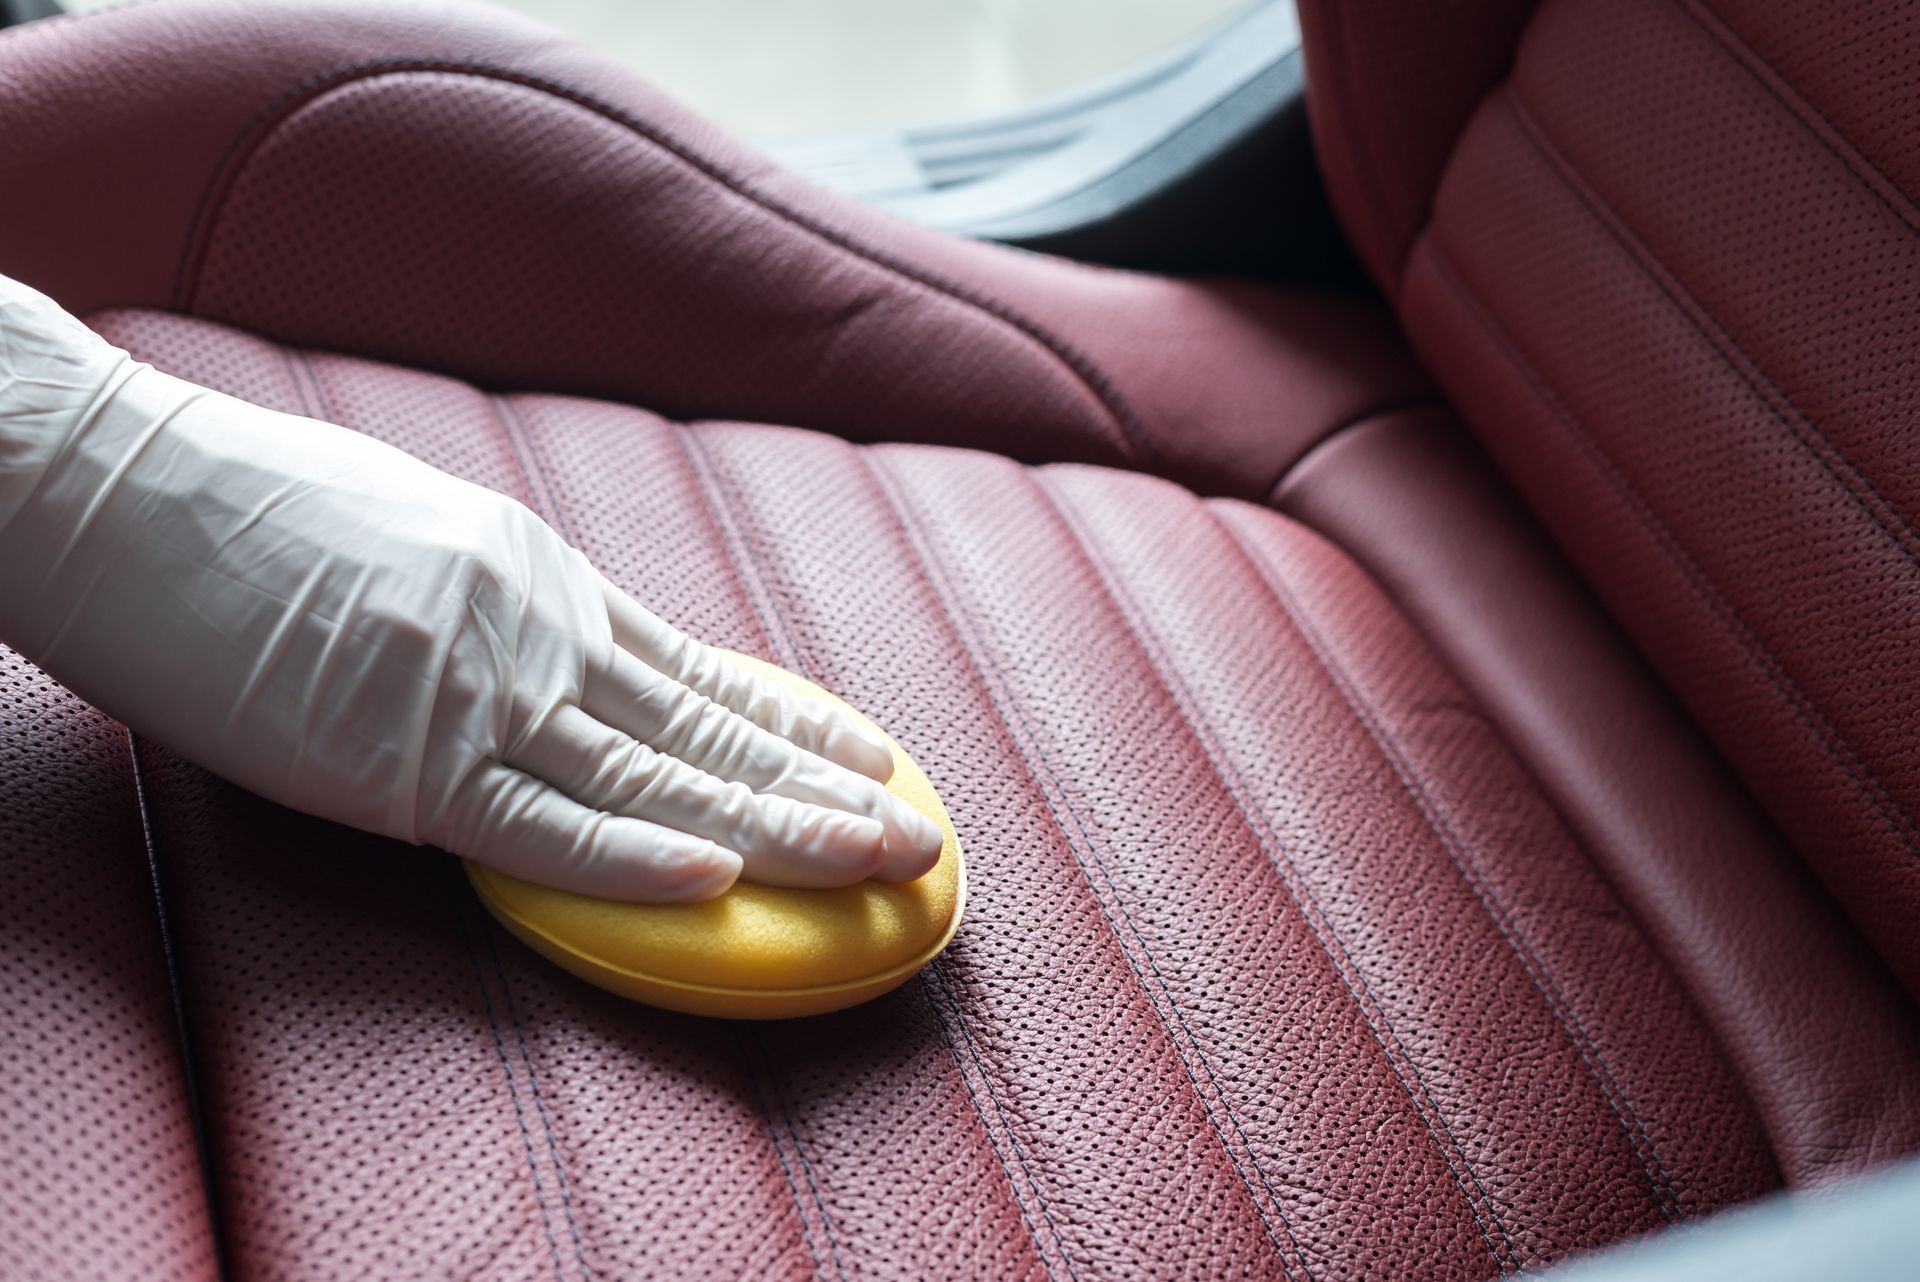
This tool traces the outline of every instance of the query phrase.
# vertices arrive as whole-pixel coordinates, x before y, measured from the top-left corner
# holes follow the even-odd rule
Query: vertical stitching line
[[[568,543],[577,547],[570,522],[557,497],[546,470],[533,444],[532,435],[520,413],[507,396],[487,393],[484,398],[490,414],[499,425],[528,485],[530,497],[543,509],[541,513],[561,534]]]
[[[972,637],[972,626],[960,627],[965,615],[942,568],[909,527],[904,503],[894,494],[879,462],[863,450],[858,454],[893,515],[904,545],[912,550],[931,591],[949,620],[951,630],[991,695],[995,686],[1001,693],[993,702],[1016,750],[1036,779],[1044,778],[1059,801],[1045,798],[1060,830],[1109,921],[1109,926],[1138,982],[1151,995],[1158,989],[1160,1000],[1154,1002],[1155,1011],[1222,1149],[1246,1188],[1249,1201],[1271,1240],[1283,1272],[1291,1276],[1280,1240],[1214,1114],[1159,1002],[1164,1001],[1201,1063],[1281,1219],[1288,1241],[1292,1243],[1303,1273],[1312,1282],[1313,1275],[1276,1195],[1259,1167],[1250,1142],[1227,1103],[1226,1094],[1186,1020],[1140,929],[1113,888],[1116,883],[1065,789],[1037,747],[1037,738],[989,654]],[[1150,984],[1113,919],[1114,912],[1124,921],[1156,982]],[[1102,896],[1079,854],[1083,851],[1100,870],[1110,894]],[[1031,754],[1022,738],[1036,745]],[[1073,832],[1069,832],[1064,819],[1071,819]],[[1113,900],[1111,913],[1106,906],[1106,898]],[[1014,721],[1020,724],[1020,734],[1014,732]]]
[[[809,1192],[838,1274],[844,1276],[832,1223],[784,1097],[773,1078],[775,1070],[756,1032],[750,1041],[743,1031],[740,1042],[744,1060],[759,1092],[764,1075],[753,1053],[757,1048],[766,1065],[762,1113],[777,1153],[786,1167],[775,1117],[767,1102],[776,1102],[797,1158],[802,1164]],[[715,498],[717,480],[710,475],[709,464],[693,433],[679,422],[663,419],[691,473],[704,509],[725,552],[745,543],[726,523],[732,514],[723,515]],[[775,644],[767,626],[769,616],[784,627],[786,620],[769,606],[763,607],[755,595],[755,586],[767,591],[765,583],[750,583],[740,564],[741,558],[728,557],[737,584],[769,645]],[[823,1265],[807,1224],[799,1187],[789,1174],[789,1188],[818,1273]],[[749,566],[757,575],[758,565]]]
[[[484,972],[467,923],[464,903],[457,883],[449,879],[449,893],[464,948],[473,967],[485,1013],[508,1088],[515,1117],[522,1137],[524,1151],[543,1228],[553,1260],[555,1279],[564,1282],[564,1268],[538,1168],[536,1150],[525,1116],[509,1055],[501,1033]],[[447,867],[458,876],[450,860]]]
[[[1077,523],[1039,475],[1029,471],[1031,482],[1048,500],[1098,576],[1140,651],[1230,795],[1277,871],[1282,862],[1294,874],[1290,880],[1282,873],[1282,883],[1301,909],[1302,918],[1339,975],[1383,1055],[1458,1185],[1485,1245],[1502,1271],[1518,1267],[1517,1249],[1494,1204],[1388,1016],[1324,912],[1292,856],[1273,830],[1263,809],[1252,803],[1241,774],[1220,752],[1183,681],[1167,659],[1145,620],[1132,617],[1129,606]],[[1503,1258],[1466,1186],[1471,1181],[1509,1253]],[[1389,1039],[1415,1080],[1408,1083],[1387,1045]]]
[[[1776,421],[1780,423],[1910,563],[1920,568],[1920,559],[1909,544],[1915,532],[1903,514],[1761,366],[1702,301],[1654,251],[1649,243],[1576,169],[1515,89],[1509,86],[1499,98],[1535,155],[1673,308]]]
[[[1920,232],[1909,209],[1904,209],[1876,187],[1855,163],[1856,158],[1903,198],[1912,199],[1898,182],[1836,123],[1831,116],[1704,0],[1669,0],[1678,11],[1717,43],[1725,54],[1767,92],[1878,201],[1915,232]],[[1796,101],[1820,119],[1845,146],[1844,150],[1825,137],[1795,108]],[[1793,95],[1791,100],[1756,70],[1754,62],[1771,74]]]
[[[763,1077],[746,1041],[747,1031],[742,1021],[732,1021],[730,1028],[737,1049],[756,1097],[756,1102],[789,1191],[803,1239],[813,1263],[813,1274],[817,1277],[823,1272],[823,1262],[809,1226],[801,1193],[773,1122],[769,1096],[763,1087]]]
[[[190,1123],[194,1132],[217,1276],[224,1280],[231,1276],[216,1195],[215,1164],[186,1013],[184,988],[163,889],[156,831],[151,818],[137,736],[130,727],[124,727],[137,806],[153,896],[163,958],[172,1003]]]
[[[510,983],[492,932],[483,927],[482,935],[502,991],[502,1000],[515,1035],[521,1057],[528,1073],[530,1090],[555,1168],[555,1179],[560,1196],[562,1211],[583,1277],[591,1279],[592,1274],[585,1257],[583,1240],[572,1208],[569,1185],[557,1143],[557,1138],[545,1105],[527,1038],[512,997]]]
[[[811,1196],[819,1213],[837,1276],[844,1282],[845,1275],[831,1219],[828,1215],[813,1172],[813,1167],[793,1117],[785,1094],[780,1085],[771,1057],[766,1048],[758,1025],[750,1025],[745,1034],[750,1043],[757,1049],[766,1071],[764,1079],[778,1107],[791,1139]]]
[[[584,1245],[572,1205],[571,1193],[559,1147],[543,1095],[525,1031],[512,998],[504,968],[490,935],[486,939],[502,989],[502,998],[529,1080],[529,1087],[555,1173],[555,1179],[563,1214],[583,1276],[592,1276],[585,1259]],[[514,453],[531,490],[537,486],[551,519],[571,542],[563,510],[554,498],[553,490],[516,409],[502,396],[486,395],[484,399],[490,413]],[[496,1023],[495,1039],[502,1039]],[[516,1091],[515,1100],[516,1112],[520,1107]],[[474,959],[476,968],[480,965],[477,954]],[[489,1018],[493,1014],[489,998]],[[503,1043],[501,1053],[507,1055]]]
[[[783,657],[798,665],[804,653],[784,612],[778,608],[757,557],[753,554],[716,473],[705,445],[689,427],[676,422],[670,426],[694,477],[709,516],[721,538],[723,548],[740,552],[734,560],[735,574],[768,642],[785,650]]]
[[[298,369],[304,372],[307,387],[310,388],[316,413],[314,417],[333,423],[333,413],[324,387],[307,350],[287,348],[290,362],[297,362]]]
[[[1210,503],[1202,505],[1273,597],[1288,622],[1304,642],[1418,809],[1509,948],[1513,951],[1592,1076],[1638,1157],[1665,1220],[1677,1220],[1679,1200],[1668,1172],[1638,1114],[1566,997],[1498,897],[1483,883],[1465,851],[1465,843],[1371,703],[1359,689],[1264,551],[1254,548]]]
[[[1489,342],[1494,352],[1549,412],[1569,444],[1647,534],[1695,596],[1818,742],[1832,761],[1839,766],[1911,856],[1920,857],[1911,822],[1897,805],[1889,812],[1890,798],[1843,738],[1728,603],[1710,577],[1567,406],[1487,312],[1449,262],[1438,241],[1428,237],[1429,257],[1438,280]]]
[[[781,657],[804,675],[808,670],[803,651],[784,612],[778,608],[763,569],[733,511],[729,495],[714,469],[704,443],[685,424],[672,424],[709,514],[726,548],[738,551],[733,560],[736,577],[741,583],[766,638],[783,652]],[[1055,1249],[1070,1273],[1078,1277],[1052,1215],[1020,1149],[1019,1140],[1000,1105],[988,1071],[978,1055],[956,1002],[953,1011],[966,1040],[972,1062],[987,1090],[1036,1203],[1053,1234]],[[1013,1175],[993,1138],[991,1126],[979,1107],[962,1065],[960,1078],[998,1160],[1045,1270],[1052,1279],[1052,1267]],[[955,1046],[947,1031],[945,1019],[930,989],[922,988],[952,1054]],[[780,640],[776,642],[768,621],[779,631]],[[749,573],[755,582],[751,588],[746,581]],[[825,1223],[825,1208],[820,1208]]]
[[[980,1076],[983,1085],[1037,1205],[1054,1238],[1056,1248],[1070,1277],[1078,1278],[1077,1271],[1062,1243],[1061,1235],[1023,1153],[973,1039],[940,958],[933,959],[923,971],[920,979],[943,1040],[956,1064],[963,1066],[959,1077],[977,1113],[981,1111],[949,1027],[948,1013],[967,1044],[967,1058]],[[1016,1188],[1014,1202],[1035,1245],[1036,1255],[1050,1280],[1056,1276],[1024,1203]],[[982,1130],[1011,1187],[1012,1174],[996,1140],[982,1113]],[[936,978],[946,1009],[934,992]]]
[[[273,348],[279,356],[294,397],[303,415],[316,418],[323,417],[296,363],[293,349],[287,345],[272,343]]]

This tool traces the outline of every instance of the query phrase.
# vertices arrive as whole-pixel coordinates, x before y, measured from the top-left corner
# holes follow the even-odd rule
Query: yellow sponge
[[[830,890],[782,888],[740,882],[716,899],[690,905],[640,905],[593,898],[528,882],[471,862],[466,870],[483,903],[518,937],[551,960],[587,981],[639,1001],[694,1014],[751,1019],[785,1018],[842,1009],[879,996],[902,984],[948,945],[962,920],[966,891],[964,863],[953,826],[927,777],[889,736],[895,763],[888,789],[937,822],[946,837],[938,863],[927,875],[907,884],[871,882]],[[847,708],[846,704],[807,680],[758,659],[737,654],[735,661],[806,694]]]

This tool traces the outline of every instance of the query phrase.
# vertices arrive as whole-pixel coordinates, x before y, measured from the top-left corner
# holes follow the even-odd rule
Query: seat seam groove
[[[1872,480],[1828,437],[1735,338],[1723,323],[1652,249],[1649,243],[1575,168],[1564,150],[1557,145],[1515,88],[1509,85],[1500,100],[1541,162],[1575,198],[1713,352],[1775,420],[1779,422],[1915,568],[1920,568],[1920,559],[1911,543],[1917,535],[1903,513],[1877,489]]]
[[[729,560],[737,586],[766,644],[796,664],[803,662],[803,651],[784,612],[777,607],[756,555],[754,555],[699,434],[685,424],[673,423],[669,425],[695,482],[705,512],[723,551],[731,553]]]
[[[810,679],[810,666],[784,612],[779,609],[754,548],[734,513],[731,499],[697,433],[683,424],[672,424],[676,438],[688,463],[708,516],[730,557],[736,578],[765,640],[793,670]],[[992,1125],[975,1096],[932,990],[922,983],[923,993],[953,1057],[964,1090],[1000,1167],[1048,1277],[1054,1276],[1038,1231],[1027,1210],[1019,1185],[992,1135]],[[1009,1145],[1029,1183],[1028,1190],[1053,1236],[1053,1245],[1070,1274],[1078,1278],[1057,1226],[1020,1148],[1018,1137],[1002,1109],[990,1075],[965,1027],[964,1016],[955,1002],[954,1015],[965,1038],[970,1059],[1007,1134]],[[755,581],[758,591],[748,585],[749,577]]]
[[[128,749],[131,773],[167,981],[190,1121],[194,1136],[217,1278],[225,1282],[232,1277],[217,1193],[217,1171],[187,1015],[183,980],[164,891],[156,827],[151,816],[137,734],[129,727],[123,727]]]
[[[787,1179],[799,1223],[817,1276],[824,1265],[809,1227],[798,1184],[793,1179],[782,1145],[777,1122],[767,1101],[777,1104],[819,1218],[838,1279],[845,1276],[832,1226],[799,1135],[778,1085],[768,1076],[762,1093],[762,1073],[752,1054],[757,1047],[771,1075],[771,1060],[756,1039],[735,1041],[745,1069],[762,1101],[762,1120]],[[569,544],[577,547],[547,468],[525,420],[506,397],[488,395],[485,400],[521,466],[531,495],[541,495],[537,500],[550,507],[554,521]],[[668,432],[675,439],[694,473],[696,487],[706,492],[682,425],[663,418]],[[736,573],[736,585],[750,597],[743,579]]]
[[[1453,267],[1436,239],[1426,239],[1436,276],[1484,335],[1505,364],[1521,379],[1560,426],[1565,438],[1647,534],[1693,594],[1815,738],[1830,760],[1839,766],[1910,855],[1920,859],[1912,821],[1865,766],[1847,742],[1722,595],[1718,587],[1559,396],[1490,316]]]
[[[1077,1279],[1078,1273],[1029,1166],[992,1084],[947,975],[943,957],[935,957],[923,971],[922,985],[928,990],[927,999],[950,1054],[958,1065],[961,1058],[949,1032],[948,1014],[967,1043],[969,1060],[979,1074],[1036,1204],[1054,1239],[1055,1246],[1070,1277]],[[1039,1236],[1028,1215],[1024,1202],[1016,1193],[1014,1202],[1027,1226],[1043,1270],[1051,1280],[1055,1277],[1050,1260],[1040,1247]],[[989,1126],[982,1115],[982,1130],[1011,1185],[1011,1173]],[[941,1010],[941,999],[932,994],[936,979],[947,1009]],[[961,1082],[972,1099],[973,1089],[962,1071]],[[980,1113],[978,1099],[972,1100],[976,1114]]]
[[[295,350],[289,345],[269,341],[269,344],[280,358],[294,399],[303,415],[310,418],[323,419],[327,417],[320,407],[317,389],[311,390],[297,363]]]
[[[292,113],[336,88],[386,75],[426,72],[464,75],[518,85],[574,104],[647,141],[710,180],[794,228],[931,293],[968,306],[1023,335],[1053,357],[1101,407],[1124,452],[1143,465],[1157,464],[1159,456],[1143,421],[1103,370],[1079,349],[1003,300],[872,246],[797,209],[646,122],[583,91],[539,75],[481,61],[397,55],[340,65],[298,81],[268,103],[238,131],[210,172],[183,239],[174,292],[175,308],[192,314],[202,266],[228,195],[260,147]]]
[[[511,993],[511,985],[493,933],[483,928],[481,933],[501,989],[502,1002],[508,1016],[529,1081],[529,1088],[554,1166],[554,1176],[560,1199],[562,1212],[583,1279],[591,1279],[592,1273],[586,1261],[583,1239],[574,1214],[570,1190],[555,1131],[546,1106],[526,1034]]]
[[[547,469],[538,451],[526,422],[507,395],[485,394],[483,399],[523,474],[529,497],[540,515],[557,530],[570,546],[578,547],[571,524],[558,498]]]
[[[448,884],[449,895],[462,942],[473,970],[483,1009],[507,1086],[513,1111],[523,1143],[523,1151],[543,1229],[551,1254],[556,1282],[565,1282],[565,1270],[538,1166],[537,1154],[521,1101],[520,1094],[481,962],[468,925],[465,904],[460,891],[460,883],[450,877]],[[454,878],[459,875],[450,860],[448,866]]]
[[[1129,633],[1129,637],[1235,805],[1243,823],[1260,846],[1342,984],[1457,1185],[1484,1244],[1503,1273],[1519,1267],[1516,1248],[1501,1217],[1378,998],[1363,976],[1262,809],[1252,803],[1243,776],[1221,753],[1191,697],[1144,617],[1095,551],[1088,533],[1040,472],[1028,473],[1080,550]],[[1508,1252],[1504,1256],[1489,1232],[1467,1183],[1471,1181]],[[1394,1048],[1415,1078],[1410,1083],[1395,1059]]]
[[[1663,1217],[1670,1223],[1682,1218],[1679,1195],[1640,1117],[1568,999],[1499,898],[1478,875],[1458,831],[1373,705],[1338,659],[1299,598],[1284,581],[1268,555],[1252,546],[1239,530],[1222,518],[1214,504],[1202,505],[1275,600],[1281,613],[1304,643],[1409,797],[1509,949],[1513,952],[1601,1092],[1638,1159]]]
[[[763,1075],[747,1039],[747,1030],[741,1022],[729,1022],[728,1029],[736,1054],[754,1094],[756,1110],[782,1173],[803,1241],[813,1265],[813,1273],[816,1278],[822,1275],[824,1265],[805,1212],[805,1201],[784,1150],[773,1114],[772,1100],[763,1080]],[[835,1256],[836,1275],[845,1281]],[[817,1210],[817,1188],[814,1192]]]
[[[1249,1202],[1271,1241],[1281,1268],[1291,1278],[1284,1248],[1200,1085],[1181,1039],[1167,1019],[1169,1011],[1198,1059],[1264,1184],[1308,1282],[1315,1277],[1245,1134],[1231,1112],[1224,1087],[1187,1022],[1140,929],[1117,892],[1117,884],[1072,801],[1039,748],[1036,737],[993,660],[973,634],[970,620],[931,549],[910,525],[905,500],[896,493],[881,462],[865,449],[857,452],[890,512],[932,595],[949,622],[949,630],[978,675],[1010,743],[1036,783],[1043,781],[1042,798],[1094,896],[1137,984],[1146,992],[1204,1116],[1248,1194]],[[1135,947],[1147,961],[1147,971],[1132,956]],[[1088,866],[1089,858],[1101,874],[1097,881]]]
[[[836,1277],[843,1282],[846,1276],[831,1218],[828,1214],[809,1158],[786,1095],[779,1082],[778,1075],[758,1024],[744,1021],[738,1030],[742,1039],[758,1054],[760,1066],[765,1071],[759,1075],[777,1106],[812,1199],[820,1218]],[[816,1256],[816,1273],[819,1264]]]
[[[1674,7],[1717,44],[1728,57],[1771,96],[1872,195],[1916,234],[1920,234],[1920,222],[1916,222],[1910,194],[1845,131],[1826,111],[1714,9],[1700,0],[1670,0]],[[1883,191],[1859,168],[1864,164],[1898,197]],[[1834,135],[1830,140],[1806,117],[1809,111]]]

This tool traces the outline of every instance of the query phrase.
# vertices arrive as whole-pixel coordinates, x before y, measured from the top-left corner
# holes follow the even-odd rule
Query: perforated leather
[[[1920,25],[1883,5],[1802,6],[1663,0],[1592,6],[1552,0],[1520,27],[1496,16],[1482,29],[1490,46],[1509,36],[1510,75],[1440,70],[1458,128],[1420,146],[1421,164],[1398,167],[1382,143],[1415,128],[1405,98],[1379,95],[1378,66],[1358,56],[1339,64],[1342,91],[1318,99],[1324,146],[1349,155],[1338,193],[1416,340],[1451,394],[1622,621],[1910,988],[1920,986],[1920,764],[1920,535],[1915,535],[1915,322],[1910,304],[1920,227],[1911,189],[1911,85],[1891,69],[1920,54]],[[1407,5],[1303,5],[1323,60],[1335,33],[1358,25],[1377,34]]]
[[[1096,468],[1027,469],[982,453],[896,446],[865,450],[792,428],[672,422],[627,406],[547,396],[488,397],[446,378],[279,348],[191,321],[125,314],[95,319],[105,333],[187,377],[264,388],[534,503],[623,585],[699,634],[811,672],[894,725],[939,781],[976,865],[975,914],[950,955],[903,994],[847,1017],[737,1032],[624,1006],[548,968],[483,924],[443,860],[288,817],[170,760],[149,781],[183,935],[188,1007],[204,1057],[225,1216],[240,1265],[343,1277],[392,1259],[407,1273],[516,1254],[560,1274],[660,1275],[698,1256],[722,1273],[800,1271],[953,1276],[1491,1273],[1751,1196],[1778,1179],[1764,1131],[1714,1041],[1573,836],[1416,632],[1349,559],[1298,525],[1248,505],[1203,503],[1169,483]],[[972,1174],[930,1198],[932,1171]]]
[[[450,860],[286,814],[145,743],[136,796],[105,762],[106,727],[31,673],[0,796],[33,796],[41,774],[98,799],[79,821],[56,787],[29,807],[37,919],[119,931],[104,974],[141,977],[103,1022],[85,982],[56,982],[12,936],[3,963],[33,978],[9,1053],[126,1062],[101,1083],[136,1133],[114,1154],[8,1096],[7,1126],[39,1137],[0,1152],[0,1232],[104,1276],[205,1275],[211,1218],[234,1277],[1483,1278],[1920,1148],[1920,1038],[1910,997],[1811,875],[1794,804],[1839,804],[1812,772],[1779,788],[1729,753],[1795,839],[1788,845],[1560,561],[1367,302],[1099,271],[929,235],[799,185],[596,59],[521,21],[381,4],[239,19],[240,4],[191,0],[0,35],[0,176],[49,199],[0,204],[0,266],[50,290],[140,357],[254,401],[366,431],[530,504],[625,588],[692,633],[808,673],[881,719],[935,778],[970,854],[975,898],[955,947],[911,985],[869,1007],[797,1024],[731,1027],[630,1006],[541,963],[479,913]],[[1693,627],[1593,485],[1540,438],[1537,396],[1479,324],[1491,315],[1537,345],[1645,343],[1657,308],[1596,269],[1615,242],[1572,232],[1502,110],[1526,6],[1492,0],[1451,45],[1380,45],[1394,6],[1348,6],[1344,46],[1309,12],[1322,129],[1358,101],[1381,109],[1329,163],[1337,195],[1398,176],[1353,228],[1449,388],[1669,680]],[[1619,395],[1603,417],[1658,463],[1736,455],[1735,425],[1687,418],[1663,348],[1576,368]],[[1590,32],[1550,5],[1527,34],[1513,86],[1566,59],[1570,85],[1539,85],[1536,114],[1645,53],[1641,7]],[[212,1181],[201,1189],[153,918],[149,848],[169,920]],[[127,1212],[68,1255],[46,1232],[105,1188],[129,1190]],[[1729,709],[1755,709],[1753,753],[1776,750],[1768,706],[1677,682],[1722,743]],[[1834,626],[1910,605],[1833,574]],[[1482,312],[1449,317],[1428,274],[1487,275]],[[1397,89],[1328,87],[1331,48],[1349,69],[1399,68]],[[1815,465],[1779,442],[1764,452],[1797,503]],[[1509,248],[1541,304],[1507,296],[1492,256]],[[1712,487],[1678,467],[1670,481],[1711,529]],[[1653,165],[1647,198],[1658,205],[1687,173]],[[1839,698],[1898,658],[1830,677]],[[1857,887],[1820,856],[1812,862],[1858,912]],[[1585,295],[1554,295],[1553,256]],[[1795,74],[1837,75],[1831,48]],[[1900,101],[1886,75],[1863,101]]]

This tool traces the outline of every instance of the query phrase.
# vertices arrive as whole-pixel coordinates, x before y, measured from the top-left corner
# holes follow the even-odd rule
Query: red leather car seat
[[[530,503],[626,588],[693,633],[809,671],[890,726],[942,787],[976,871],[969,925],[923,978],[876,1004],[820,1020],[738,1028],[650,1011],[586,988],[525,952],[478,913],[450,861],[279,811],[126,734],[11,656],[0,656],[0,1254],[21,1277],[1456,1277],[1489,1277],[1920,1149],[1912,810],[1915,778],[1909,272],[1913,24],[1861,3],[1812,21],[1789,6],[1479,2],[1440,11],[1398,0],[1303,5],[1322,156],[1356,243],[1443,389],[1436,393],[1383,308],[1283,289],[1116,273],[945,239],[805,187],[605,63],[537,27],[484,9],[180,0],[0,34],[0,268],[49,291],[140,357],[241,396],[366,430]],[[1500,471],[1513,479],[1579,568],[1565,564]]]

